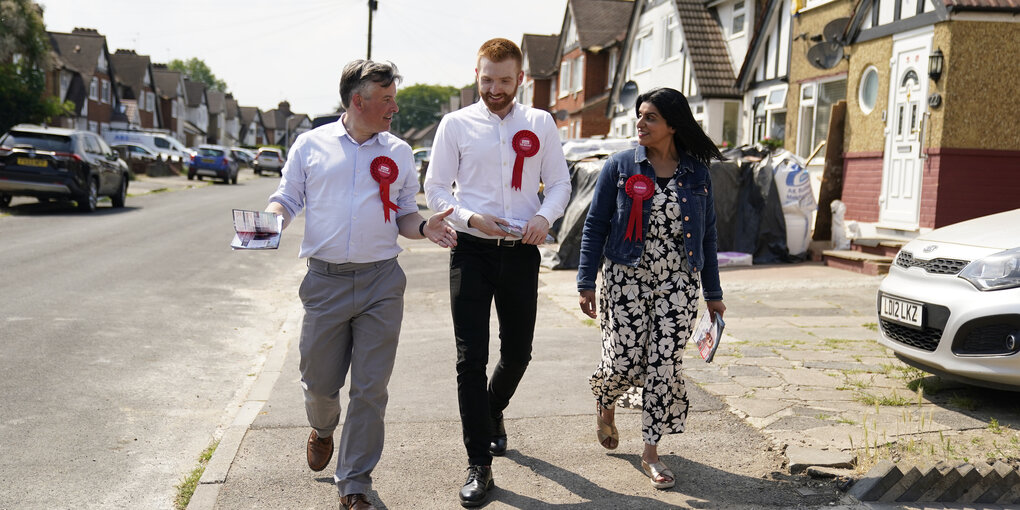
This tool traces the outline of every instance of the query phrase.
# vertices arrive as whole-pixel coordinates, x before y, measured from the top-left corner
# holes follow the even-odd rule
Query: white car
[[[933,374],[979,386],[1020,391],[1020,208],[959,223],[934,230],[911,241],[902,248],[878,292],[878,312],[881,328],[880,341],[906,363]]]

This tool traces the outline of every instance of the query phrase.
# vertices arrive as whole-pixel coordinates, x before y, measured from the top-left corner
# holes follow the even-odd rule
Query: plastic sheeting
[[[754,264],[765,264],[802,261],[805,253],[790,254],[787,240],[787,227],[782,198],[775,181],[775,161],[779,161],[781,169],[796,157],[784,152],[772,156],[746,148],[737,148],[723,153],[728,161],[715,161],[710,167],[717,220],[718,252],[735,252],[751,254]],[[578,265],[583,226],[591,201],[598,175],[604,163],[604,158],[596,161],[579,161],[570,164],[572,190],[571,197],[563,217],[553,225],[551,232],[560,245],[542,248],[543,265],[555,269],[575,269]],[[798,233],[798,239],[804,234]]]

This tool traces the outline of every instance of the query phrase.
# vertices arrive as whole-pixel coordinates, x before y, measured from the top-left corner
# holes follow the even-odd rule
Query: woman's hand
[[[715,321],[715,313],[718,313],[721,318],[724,315],[726,308],[722,300],[718,300],[714,301],[706,301],[707,309],[710,313],[710,316],[713,322]]]
[[[596,318],[596,302],[595,291],[592,289],[586,289],[579,292],[579,302],[582,312],[586,315],[592,318]]]

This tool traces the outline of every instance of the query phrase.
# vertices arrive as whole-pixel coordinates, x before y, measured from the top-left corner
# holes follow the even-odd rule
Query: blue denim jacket
[[[578,291],[596,288],[596,276],[603,256],[614,262],[634,267],[638,265],[644,249],[644,240],[624,240],[633,200],[625,192],[627,178],[639,173],[655,179],[654,171],[646,156],[645,147],[639,147],[616,153],[607,160],[598,178],[590,208],[584,225],[577,279]],[[707,301],[723,300],[718,269],[716,219],[710,176],[706,165],[683,152],[680,158],[676,175],[677,188],[685,235],[683,242],[688,267],[701,276],[703,295]],[[642,232],[647,232],[652,200],[645,200],[643,204]]]

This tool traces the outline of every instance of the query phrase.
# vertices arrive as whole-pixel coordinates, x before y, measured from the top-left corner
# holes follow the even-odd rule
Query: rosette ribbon
[[[630,176],[626,182],[625,190],[627,194],[632,200],[632,204],[625,236],[625,240],[632,240],[632,236],[637,240],[642,240],[642,213],[643,201],[651,197],[654,193],[654,184],[650,178],[640,174]]]
[[[395,212],[399,210],[398,206],[390,200],[390,185],[397,179],[398,173],[398,166],[391,158],[384,156],[379,156],[373,160],[370,167],[372,177],[379,183],[380,189],[380,194],[383,205],[385,222],[390,222],[390,209]]]
[[[520,190],[522,186],[522,179],[524,158],[531,157],[537,154],[540,147],[540,143],[536,134],[528,130],[517,131],[512,140],[512,145],[513,149],[516,153],[516,157],[513,168],[513,172],[511,186],[513,189]]]

